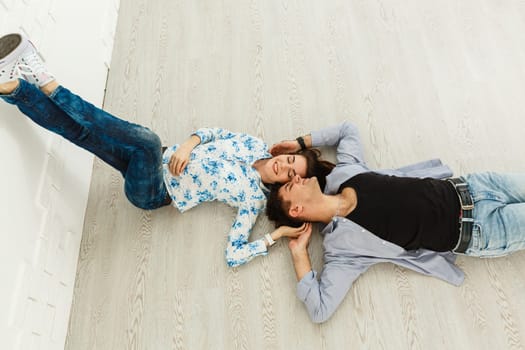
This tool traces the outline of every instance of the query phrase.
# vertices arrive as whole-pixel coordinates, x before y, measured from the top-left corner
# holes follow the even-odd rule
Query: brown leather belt
[[[454,187],[460,201],[461,211],[459,219],[459,236],[458,241],[453,251],[455,253],[465,253],[471,240],[474,221],[473,216],[474,203],[466,182],[463,178],[451,178],[447,179]]]

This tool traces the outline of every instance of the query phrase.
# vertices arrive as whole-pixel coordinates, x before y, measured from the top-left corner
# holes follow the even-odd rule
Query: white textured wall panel
[[[0,103],[0,158],[5,165],[0,173],[1,208],[0,213],[0,272],[5,280],[0,289],[0,349],[62,349],[66,336],[84,215],[91,172],[92,156],[64,140],[37,127],[12,106]],[[119,5],[119,1],[93,0],[89,1],[69,0],[0,0],[0,35],[12,32],[24,32],[39,49],[48,66],[62,84],[100,107],[103,100],[105,81],[110,63]]]

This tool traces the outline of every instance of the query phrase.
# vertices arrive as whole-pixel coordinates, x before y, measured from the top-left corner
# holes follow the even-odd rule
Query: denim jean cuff
[[[54,99],[54,97],[64,88],[60,85],[48,96],[50,99]]]

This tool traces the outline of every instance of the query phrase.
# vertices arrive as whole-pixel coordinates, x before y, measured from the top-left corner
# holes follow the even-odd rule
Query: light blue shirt
[[[180,176],[173,176],[169,170],[169,159],[180,145],[175,145],[167,149],[163,155],[163,167],[164,181],[172,200],[172,204],[182,212],[190,209],[201,203],[216,200],[223,202],[237,209],[237,215],[232,225],[229,233],[225,252],[227,264],[231,266],[237,266],[245,263],[259,255],[267,255],[267,249],[263,238],[249,243],[249,236],[258,216],[265,208],[267,190],[262,182],[258,172],[252,167],[253,163],[260,159],[272,157],[268,151],[268,147],[262,140],[243,133],[235,133],[219,128],[202,128],[193,133],[200,138],[201,142],[192,152],[188,164]]]
[[[324,253],[324,266],[320,276],[313,270],[302,278],[297,285],[297,295],[304,303],[312,320],[316,322],[323,322],[329,318],[338,307],[356,279],[370,267],[380,262],[390,262],[429,276],[437,277],[455,285],[461,284],[464,278],[463,272],[454,264],[455,255],[450,252],[436,252],[424,249],[410,251],[382,239],[355,223],[343,217],[336,217],[322,230]],[[337,165],[328,177],[325,193],[332,194],[336,193],[342,183],[348,179],[358,174],[371,171],[363,160],[362,148],[356,126],[348,122],[317,131],[311,133],[313,146],[337,146]],[[445,178],[453,176],[451,170],[438,160],[430,160],[394,170],[374,170],[380,173],[399,176]]]

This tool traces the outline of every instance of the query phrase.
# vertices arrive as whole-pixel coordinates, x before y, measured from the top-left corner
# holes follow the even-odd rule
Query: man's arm
[[[298,281],[302,280],[304,276],[312,270],[309,255],[307,249],[310,240],[311,234],[311,223],[308,223],[306,228],[304,232],[296,238],[290,240],[288,245],[291,253],[295,271],[296,275]]]
[[[317,278],[317,272],[313,270],[307,272],[297,285],[297,296],[305,305],[312,321],[316,323],[321,323],[327,321],[337,309],[352,286],[354,281],[369,267],[350,264],[338,263],[332,263],[325,264],[319,280]]]
[[[345,121],[341,123],[314,131],[307,135],[302,136],[306,148],[328,146],[337,147],[337,163],[365,163],[363,155],[362,145],[357,127],[351,122]],[[301,143],[297,140],[285,140],[273,145],[270,150],[270,153],[275,156],[277,155],[297,152],[301,150]]]
[[[299,152],[302,148],[301,145],[297,139],[293,140],[284,140],[271,146],[270,153],[274,156]],[[310,134],[302,136],[304,144],[306,148],[312,148],[312,139]]]
[[[358,129],[356,125],[348,121],[341,122],[342,123],[314,131],[311,132],[311,147],[332,146],[337,148],[337,163],[365,163],[363,153],[362,144],[360,138]]]
[[[297,296],[305,305],[312,321],[316,323],[322,323],[331,317],[341,303],[354,282],[360,275],[366,271],[371,264],[357,257],[355,263],[354,261],[346,263],[342,262],[325,264],[319,282],[317,279],[317,273],[312,269],[307,249],[311,233],[311,230],[295,239],[290,239],[289,246],[298,282],[297,287]]]

